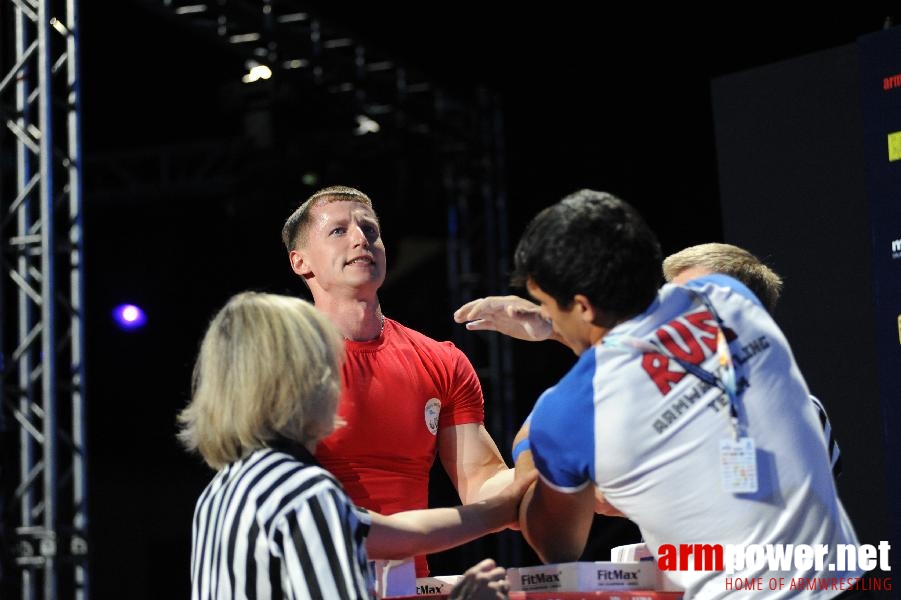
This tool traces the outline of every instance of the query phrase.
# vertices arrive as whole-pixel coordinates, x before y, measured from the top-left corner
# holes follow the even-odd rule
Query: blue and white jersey
[[[594,484],[609,502],[638,525],[649,548],[656,553],[662,544],[829,544],[834,562],[837,544],[858,542],[836,493],[823,433],[804,381],[782,332],[754,295],[740,282],[723,275],[710,275],[681,286],[665,285],[646,312],[613,328],[601,342],[583,353],[569,373],[542,396],[532,412],[529,438],[534,461],[545,483],[568,494]],[[732,438],[730,402],[722,390],[685,371],[686,363],[716,374],[719,361],[716,342],[720,326],[701,298],[706,298],[719,317],[733,359],[739,391],[737,409],[743,432],[757,445],[758,492],[741,494],[724,491],[721,481],[720,442]],[[672,572],[673,580],[687,589],[686,597],[714,598],[727,596],[723,573],[710,571]],[[812,577],[814,572],[775,572],[771,575],[765,566],[762,570],[735,573],[732,577]],[[856,576],[859,572],[827,571],[824,577]],[[797,591],[784,589],[785,597]]]

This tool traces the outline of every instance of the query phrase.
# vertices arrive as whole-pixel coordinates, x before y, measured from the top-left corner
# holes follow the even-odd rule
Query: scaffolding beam
[[[77,6],[75,0],[8,0],[2,7],[2,25],[15,47],[5,48],[0,76],[0,151],[4,161],[0,182],[0,315],[0,402],[2,406],[0,429],[5,447],[12,447],[18,463],[17,471],[5,460],[0,468],[4,546],[15,549],[0,573],[4,593],[13,590],[24,600],[88,597],[86,448],[83,319],[83,256],[81,150]]]

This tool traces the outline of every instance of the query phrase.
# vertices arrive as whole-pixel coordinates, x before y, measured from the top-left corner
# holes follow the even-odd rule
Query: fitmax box
[[[657,579],[656,574],[657,570],[653,562],[599,562],[580,562],[553,564],[519,568],[508,568],[507,577],[512,591],[559,591],[564,592],[654,590]]]
[[[450,594],[452,587],[462,579],[462,575],[452,575],[450,576],[437,576],[421,578],[416,578],[416,595],[443,594]]]

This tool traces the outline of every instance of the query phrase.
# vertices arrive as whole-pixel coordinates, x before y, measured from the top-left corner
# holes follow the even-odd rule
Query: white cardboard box
[[[619,546],[612,548],[611,553],[610,560],[614,562],[632,562],[650,560],[654,560],[652,554],[646,544],[642,542]]]
[[[577,592],[602,591],[654,590],[657,579],[657,570],[653,562],[613,562],[599,561],[597,562],[576,562],[507,569],[507,577],[512,591],[573,591]]]
[[[460,575],[449,575],[447,576],[439,576],[419,578],[416,579],[416,595],[439,594],[449,594],[454,585],[463,577]]]
[[[651,561],[655,565],[656,573],[656,582],[655,589],[658,591],[683,591],[681,587],[674,582],[667,576],[666,572],[656,569],[656,562],[650,550],[645,543],[637,543],[614,547],[611,550],[611,561],[618,562],[627,562],[638,561],[643,563]]]

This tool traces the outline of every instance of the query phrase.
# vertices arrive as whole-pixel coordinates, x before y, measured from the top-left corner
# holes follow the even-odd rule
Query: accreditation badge
[[[758,477],[756,461],[756,450],[752,437],[741,437],[736,440],[730,439],[723,439],[720,443],[720,464],[723,490],[728,493],[739,494],[755,493],[758,489]]]

